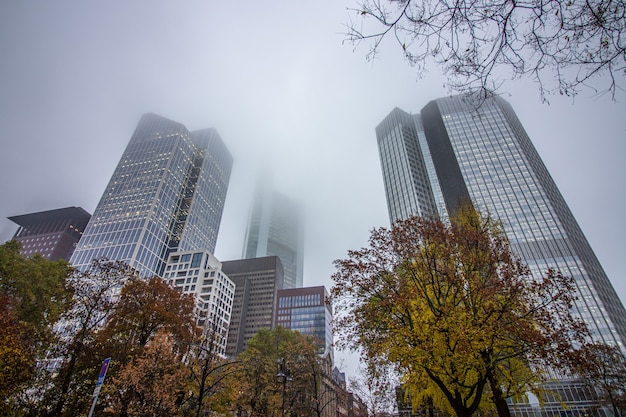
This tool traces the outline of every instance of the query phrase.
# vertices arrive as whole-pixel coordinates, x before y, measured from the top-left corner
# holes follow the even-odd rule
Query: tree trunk
[[[196,413],[196,417],[201,417],[203,404],[205,393],[205,386],[206,374],[205,372],[206,366],[202,371],[200,384],[198,392],[198,403]]]
[[[60,391],[58,396],[58,400],[50,416],[60,416],[66,401],[74,371],[76,363],[76,356],[81,353],[82,345],[79,345],[74,353],[71,355],[66,368],[63,371],[62,382],[60,387]]]
[[[428,415],[428,417],[434,417],[434,408],[433,401],[432,397],[428,397],[426,400]],[[411,415],[413,414],[411,411]]]
[[[487,370],[487,378],[489,382],[492,393],[494,403],[499,417],[511,417],[510,411],[507,403],[503,396],[502,390],[500,388],[491,370]]]

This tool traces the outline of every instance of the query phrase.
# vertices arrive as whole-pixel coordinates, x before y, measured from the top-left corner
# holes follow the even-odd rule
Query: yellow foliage
[[[481,407],[489,406],[490,402],[521,394],[533,388],[542,376],[531,364],[529,358],[544,358],[556,338],[565,345],[568,328],[562,328],[573,323],[569,318],[559,324],[546,310],[555,306],[566,312],[569,298],[566,291],[555,292],[555,288],[567,288],[567,282],[558,274],[549,275],[544,283],[533,283],[528,268],[512,256],[499,223],[474,211],[470,206],[458,210],[450,225],[437,220],[413,218],[395,223],[393,230],[379,229],[372,232],[369,248],[349,252],[350,259],[335,261],[338,271],[333,277],[336,283],[332,290],[333,301],[339,313],[343,313],[336,326],[347,346],[360,348],[366,361],[391,362],[397,367],[414,406],[429,403],[440,409],[462,416],[469,416]]]

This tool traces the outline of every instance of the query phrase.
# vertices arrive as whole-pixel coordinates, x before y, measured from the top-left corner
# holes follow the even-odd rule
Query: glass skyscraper
[[[303,286],[303,234],[301,209],[296,202],[273,189],[266,178],[262,178],[257,185],[252,208],[249,219],[244,245],[243,258],[247,259],[268,256],[279,256],[284,269],[284,288],[299,288]]]
[[[376,131],[386,193],[389,213],[392,222],[409,217],[411,215],[428,216],[437,213],[437,207],[432,187],[439,183],[432,183],[427,170],[426,159],[430,155],[422,151],[425,139],[420,120],[398,108],[394,108],[390,114],[377,126]]]
[[[232,166],[233,159],[214,128],[190,132],[181,124],[153,114],[146,114],[141,119],[91,218],[71,259],[71,263],[80,269],[86,268],[93,259],[104,257],[113,260],[125,261],[143,276],[162,275],[169,254],[175,251],[204,250],[214,252]]]
[[[619,298],[555,184],[510,105],[500,97],[493,97],[478,106],[471,96],[455,96],[434,100],[426,105],[419,114],[411,115],[395,108],[376,129],[390,218],[392,222],[410,215],[438,215],[444,218],[464,201],[471,201],[476,208],[501,220],[513,251],[539,276],[552,267],[575,279],[579,298],[574,308],[577,315],[583,318],[593,333],[594,339],[625,348],[626,336],[626,312]],[[582,409],[576,398],[563,391],[562,398],[574,411]],[[561,408],[557,401],[545,404],[544,411],[553,406],[553,412]]]

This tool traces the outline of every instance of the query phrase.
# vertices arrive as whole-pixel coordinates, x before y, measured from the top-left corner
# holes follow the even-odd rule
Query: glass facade
[[[183,125],[153,114],[146,114],[141,119],[71,259],[71,263],[80,269],[88,267],[92,259],[104,257],[113,260],[125,261],[143,276],[162,275],[169,253],[179,250],[203,250],[214,251],[233,160],[215,130],[211,129],[190,133]]]
[[[541,275],[550,267],[557,268],[564,274],[575,279],[579,297],[576,307],[578,315],[583,318],[593,332],[596,339],[623,347],[626,340],[626,315],[623,306],[555,184],[510,105],[499,97],[488,101],[476,113],[472,103],[458,96],[431,101],[427,112],[430,117],[441,117],[461,172],[461,178],[448,177],[446,181],[463,181],[471,200],[479,210],[489,213],[502,221],[513,251],[524,260],[536,275]],[[427,135],[430,141],[442,140],[441,136]],[[458,202],[448,201],[448,207],[452,208]]]
[[[579,298],[575,306],[575,313],[583,318],[592,331],[594,339],[617,345],[625,351],[626,333],[626,311],[559,191],[510,105],[499,97],[487,100],[477,109],[475,104],[465,96],[455,96],[432,101],[424,107],[419,115],[414,115],[416,135],[427,140],[420,142],[422,153],[414,153],[413,158],[423,158],[431,183],[439,185],[431,190],[436,202],[443,201],[447,212],[452,212],[464,200],[470,200],[476,208],[501,220],[513,251],[528,265],[534,275],[539,276],[552,267],[575,279]],[[414,193],[413,189],[403,186],[401,192],[386,186],[387,199],[392,202],[402,199],[404,194]],[[383,158],[381,149],[382,173],[395,170],[396,158]],[[423,215],[424,211],[414,209],[395,213],[390,207],[391,220],[414,214]],[[397,128],[390,124],[386,129],[389,135]],[[407,155],[403,155],[396,163],[404,165]],[[441,217],[446,216],[439,204]],[[569,406],[580,408],[575,401]],[[379,144],[383,137],[377,131]],[[389,117],[398,112],[395,108]]]
[[[303,235],[301,213],[300,207],[292,200],[272,189],[261,180],[257,187],[249,220],[244,245],[243,258],[247,259],[268,256],[279,256],[284,269],[284,288],[298,288],[303,286]]]
[[[331,305],[326,303],[328,295],[324,286],[292,289],[284,289],[278,291],[278,306],[276,310],[275,324],[291,330],[296,330],[303,334],[313,336],[320,342],[319,351],[320,354],[329,354],[332,359],[333,355],[332,343],[333,343],[331,323],[332,323],[332,309]]]
[[[423,215],[432,215],[436,213],[436,202],[430,176],[428,174],[428,167],[421,148],[424,138],[418,136],[420,132],[413,117],[396,107],[376,128],[377,138],[389,213],[392,224],[396,220],[406,218],[412,214]]]

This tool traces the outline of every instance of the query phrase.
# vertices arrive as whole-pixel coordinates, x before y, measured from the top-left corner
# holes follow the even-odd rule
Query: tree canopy
[[[119,394],[110,396],[109,410],[116,412],[123,416],[149,417],[154,416],[169,417],[181,415],[178,402],[179,398],[184,394],[185,382],[187,374],[180,355],[176,351],[172,337],[163,331],[158,331],[141,351],[131,357],[128,363],[124,364],[115,375],[110,378],[108,390]]]
[[[219,341],[223,336],[218,325],[214,323],[188,346],[185,356],[185,361],[188,372],[188,397],[183,400],[183,408],[190,410],[195,417],[199,417],[203,415],[209,410],[222,413],[226,411],[231,399],[235,397],[234,392],[240,382],[242,371],[240,361],[227,359],[219,354]]]
[[[33,384],[36,373],[36,362],[55,342],[53,325],[71,306],[73,291],[67,280],[73,270],[65,260],[50,261],[39,255],[25,257],[20,254],[20,244],[14,240],[0,245],[0,399],[0,413],[5,414],[13,406],[7,401],[13,396]]]
[[[548,271],[542,280],[531,277],[529,269],[511,254],[507,240],[497,222],[466,207],[449,224],[439,220],[414,217],[395,223],[392,229],[381,228],[373,230],[368,247],[348,252],[348,259],[334,261],[337,269],[331,294],[339,316],[336,323],[341,345],[360,350],[364,362],[373,366],[393,363],[415,406],[433,404],[460,417],[470,416],[480,408],[494,403],[500,416],[508,416],[507,398],[536,390],[546,367],[564,366],[565,354],[572,351],[574,341],[581,342],[586,334],[584,325],[570,314],[574,288],[573,281],[554,271]]]
[[[10,307],[10,301],[6,295],[0,295],[0,398],[8,398],[16,392],[20,386],[30,379],[34,371],[36,353],[32,347],[27,327],[22,324],[15,313]],[[0,413],[5,414],[8,409],[8,405],[0,402]]]
[[[112,357],[107,381],[100,398],[99,407],[123,415],[174,415],[186,411],[179,406],[192,384],[189,370],[183,359],[193,341],[199,334],[193,313],[194,299],[181,294],[158,277],[143,280],[124,262],[95,259],[88,270],[82,271],[73,270],[64,262],[51,262],[39,257],[26,258],[19,255],[19,247],[12,243],[0,247],[0,353],[0,391],[6,399],[0,406],[0,413],[11,411],[19,415],[73,416],[86,413],[90,406],[95,378],[104,358]]]
[[[111,367],[113,383],[104,388],[104,392],[114,410],[122,416],[137,415],[173,415],[177,397],[184,397],[187,372],[182,372],[182,357],[195,336],[200,335],[193,316],[194,300],[191,296],[181,294],[159,277],[145,278],[131,277],[124,285],[105,326],[98,332],[96,342],[99,358],[112,357]],[[169,381],[169,385],[151,383],[150,386],[142,383],[156,376],[162,381]],[[162,369],[157,363],[150,362],[159,357],[164,360]],[[153,400],[158,402],[152,405]]]
[[[10,241],[0,246],[0,293],[8,298],[9,308],[17,314],[18,319],[32,331],[37,333],[46,332],[69,306],[72,296],[71,288],[67,284],[67,279],[73,270],[65,260],[50,261],[37,254],[31,257],[25,257],[20,254],[21,243],[14,241]]]
[[[373,59],[379,54],[383,40],[388,37],[396,41],[407,61],[416,68],[419,75],[423,75],[431,62],[441,68],[447,78],[447,85],[452,91],[463,92],[480,90],[485,93],[498,89],[505,79],[529,78],[536,82],[543,99],[549,94],[575,95],[583,86],[615,95],[624,79],[626,67],[626,2],[622,0],[568,0],[564,1],[498,0],[469,1],[463,0],[361,0],[353,10],[357,16],[347,23],[347,40],[357,44],[364,42],[369,45],[368,58]]]
[[[285,329],[279,326],[271,330],[261,330],[247,342],[247,348],[238,356],[243,370],[235,411],[240,414],[243,410],[250,417],[280,417],[280,411],[284,406],[285,415],[311,415],[321,410],[322,395],[319,391],[319,379],[320,371],[315,340],[296,331]],[[277,377],[279,370],[283,372],[286,378],[282,383]]]
[[[597,404],[609,407],[613,413],[613,417],[621,417],[626,415],[626,358],[618,346],[597,342],[587,342],[575,351],[572,357],[572,368],[576,374],[580,375],[587,384],[589,389],[597,395]]]
[[[57,416],[79,414],[85,407],[89,407],[93,378],[105,356],[97,349],[99,332],[109,319],[116,304],[116,295],[124,283],[136,276],[135,271],[123,262],[103,259],[95,259],[87,271],[75,271],[67,280],[67,286],[71,289],[72,299],[71,308],[64,313],[54,327],[57,340],[44,355],[38,358],[41,364],[47,366],[39,366],[37,384],[21,394],[20,401],[37,414]]]

